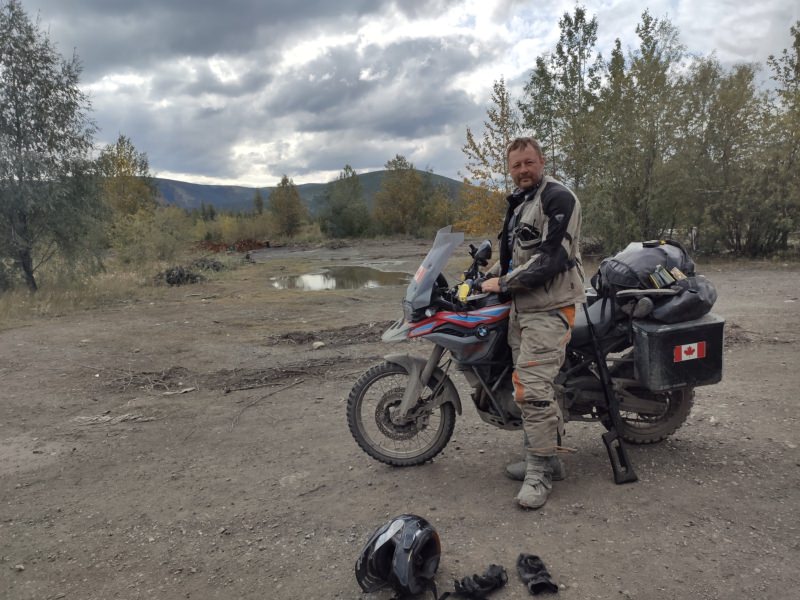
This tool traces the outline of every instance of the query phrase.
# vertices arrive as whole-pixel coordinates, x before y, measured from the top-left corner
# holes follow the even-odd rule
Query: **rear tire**
[[[371,368],[359,378],[350,392],[347,403],[347,418],[350,431],[358,445],[371,457],[383,463],[395,466],[410,466],[422,464],[439,454],[449,442],[455,426],[455,409],[452,403],[446,402],[430,413],[424,414],[411,423],[399,424],[392,420],[393,412],[399,405],[410,379],[406,370],[398,364],[385,362]],[[439,383],[435,375],[423,391],[423,399],[427,400]]]
[[[694,402],[694,388],[685,388],[668,392],[660,392],[656,393],[645,390],[631,390],[651,399],[664,401],[664,408],[662,413],[658,415],[643,415],[631,412],[621,412],[622,424],[622,430],[618,432],[624,440],[632,444],[641,445],[659,442],[671,435],[681,427],[688,417]]]

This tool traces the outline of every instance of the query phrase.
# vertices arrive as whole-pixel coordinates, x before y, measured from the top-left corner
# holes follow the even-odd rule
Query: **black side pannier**
[[[592,277],[591,282],[599,296],[614,297],[618,291],[629,289],[650,289],[656,287],[671,287],[678,290],[677,295],[656,299],[654,309],[648,318],[666,323],[674,323],[697,319],[710,311],[717,297],[716,290],[709,280],[695,273],[695,264],[681,244],[671,240],[657,241],[633,242],[615,256],[606,258],[602,261],[596,274]],[[656,272],[667,273],[670,281],[659,281]],[[675,269],[686,278],[675,277]]]

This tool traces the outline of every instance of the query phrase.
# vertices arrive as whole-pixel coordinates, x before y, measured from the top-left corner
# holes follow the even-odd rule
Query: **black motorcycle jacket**
[[[539,185],[531,190],[517,190],[507,198],[508,206],[500,239],[500,260],[491,271],[500,276],[501,289],[512,292],[517,309],[523,311],[536,311],[549,310],[585,301],[578,240],[580,235],[581,213],[579,200],[567,187],[549,176],[544,176]]]

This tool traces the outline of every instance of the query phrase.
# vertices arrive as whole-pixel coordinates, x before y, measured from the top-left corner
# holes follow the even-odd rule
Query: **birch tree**
[[[94,180],[94,165],[90,155],[95,127],[88,116],[89,102],[79,86],[80,64],[76,55],[67,61],[60,56],[39,24],[31,21],[18,0],[10,0],[0,6],[0,254],[14,274],[18,274],[32,292],[38,290],[37,273],[42,265],[58,256],[68,268],[98,268],[103,245],[102,240],[104,212]]]

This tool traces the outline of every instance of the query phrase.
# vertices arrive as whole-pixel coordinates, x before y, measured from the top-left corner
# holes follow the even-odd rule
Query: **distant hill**
[[[255,188],[240,186],[197,184],[162,178],[155,178],[159,195],[163,202],[187,209],[199,209],[201,204],[212,205],[217,211],[240,212],[253,210],[253,201],[256,189],[260,190],[266,206],[274,187]],[[309,183],[296,185],[302,199],[313,215],[319,210],[319,201],[327,183]],[[372,207],[375,194],[380,188],[383,177],[386,171],[382,170],[358,175],[368,207]],[[432,177],[434,184],[444,184],[450,192],[451,198],[456,199],[463,183],[453,179],[438,175],[420,171],[420,175]]]

